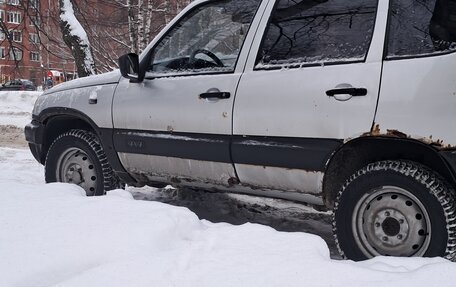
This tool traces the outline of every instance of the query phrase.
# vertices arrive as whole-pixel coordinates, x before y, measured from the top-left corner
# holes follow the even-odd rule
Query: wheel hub
[[[58,161],[56,174],[58,181],[63,182],[75,184],[81,187],[85,190],[87,195],[94,195],[96,191],[97,183],[97,177],[95,168],[93,163],[90,159],[88,155],[82,150],[78,148],[70,148],[63,152]]]
[[[407,238],[409,231],[409,225],[406,218],[402,212],[392,209],[387,208],[382,210],[376,214],[374,222],[374,233],[375,237],[380,238],[386,244],[393,246],[397,246],[403,243]]]
[[[387,217],[383,222],[381,225],[384,233],[389,236],[397,236],[400,230],[400,225],[399,221],[392,217]]]
[[[74,164],[70,165],[66,173],[65,174],[65,180],[66,182],[70,182],[78,185],[82,183],[84,181],[84,177],[83,175],[81,166],[77,164]]]
[[[353,232],[355,240],[362,251],[367,257],[371,257],[380,255],[403,256],[422,256],[426,251],[430,241],[430,224],[429,217],[426,210],[420,201],[410,192],[397,187],[383,187],[372,191],[364,196],[355,207],[352,220]]]

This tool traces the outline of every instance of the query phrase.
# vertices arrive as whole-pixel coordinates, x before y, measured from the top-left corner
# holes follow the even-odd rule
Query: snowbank
[[[282,233],[265,226],[250,224],[235,226],[224,224],[215,224],[199,220],[196,215],[185,208],[175,207],[160,203],[133,200],[127,192],[119,190],[102,197],[88,198],[79,187],[64,184],[38,185],[29,185],[0,180],[0,286],[234,286],[439,286],[453,286],[456,281],[456,265],[443,259],[419,259],[379,258],[361,263],[331,260],[325,242],[319,237],[303,233]]]
[[[17,183],[40,184],[44,184],[44,167],[35,160],[28,149],[16,149],[0,147],[0,183]],[[0,233],[2,232],[0,226]]]
[[[43,92],[17,91],[0,91],[0,125],[11,125],[16,126],[22,128],[31,121],[31,113],[33,109],[34,104],[37,98]]]

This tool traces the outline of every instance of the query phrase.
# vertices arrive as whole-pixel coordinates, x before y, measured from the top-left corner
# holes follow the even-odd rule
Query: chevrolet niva
[[[33,119],[24,131],[35,159],[45,165],[45,181],[74,183],[82,187],[88,195],[102,195],[106,191],[128,185],[174,186],[243,193],[297,201],[333,211],[334,235],[341,254],[355,261],[378,256],[442,256],[453,260],[456,250],[455,188],[456,184],[456,0],[198,0],[189,5],[154,39],[141,55],[127,54],[119,59],[120,71],[75,80],[55,87],[38,98],[33,111]]]

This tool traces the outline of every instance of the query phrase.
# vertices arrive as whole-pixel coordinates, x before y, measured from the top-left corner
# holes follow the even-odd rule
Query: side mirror
[[[124,55],[119,58],[119,65],[122,76],[128,79],[132,82],[134,82],[138,83],[143,81],[145,76],[145,71],[142,70],[139,63],[139,57],[137,54],[133,53],[129,53]]]

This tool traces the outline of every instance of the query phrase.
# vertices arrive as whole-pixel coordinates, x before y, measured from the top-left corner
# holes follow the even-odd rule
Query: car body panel
[[[53,93],[82,88],[84,87],[97,86],[109,84],[114,84],[119,82],[121,75],[119,70],[115,70],[110,72],[98,75],[93,75],[88,77],[80,78],[59,84],[48,90],[46,90],[44,94],[53,94]]]
[[[121,80],[115,94],[113,105],[113,121],[115,129],[138,131],[129,138],[120,138],[118,133],[113,136],[117,152],[124,151],[119,157],[127,170],[142,170],[149,173],[158,171],[164,178],[184,176],[188,176],[187,172],[194,169],[195,162],[184,159],[180,156],[168,157],[161,155],[157,149],[151,149],[148,157],[136,157],[137,153],[145,153],[138,150],[138,144],[143,141],[152,145],[158,143],[150,141],[150,137],[162,132],[161,137],[167,137],[175,143],[180,145],[182,149],[191,148],[188,144],[200,140],[196,138],[189,140],[184,137],[174,136],[178,132],[228,136],[232,134],[232,110],[237,88],[254,35],[266,5],[267,1],[261,3],[246,35],[238,56],[236,67],[232,73],[216,73],[184,75],[179,74],[175,75],[171,74],[154,78],[146,74],[146,79],[141,83],[135,83],[125,79]],[[206,160],[202,160],[197,163],[198,169],[207,171],[205,180],[216,182],[223,185],[228,185],[231,178],[236,178],[236,174],[232,163]],[[201,95],[213,91],[219,91],[231,94],[228,99],[203,99]],[[180,17],[185,15],[198,5],[208,3],[208,1],[199,1],[184,9]],[[229,154],[230,146],[226,144],[221,146],[217,151],[221,154]],[[166,37],[166,32],[174,27],[177,21],[172,21],[160,35]],[[159,35],[147,49],[153,49],[155,44],[161,39]],[[148,57],[142,57],[142,61],[148,61]],[[125,141],[132,144],[125,146]],[[124,146],[126,150],[118,149]]]
[[[376,134],[387,134],[416,139],[440,148],[456,148],[456,69],[456,53],[446,55],[389,61],[384,61],[383,75],[380,99],[376,119]],[[410,83],[411,78],[414,82]]]
[[[222,75],[205,75],[182,77],[147,79],[142,83],[132,83],[126,79],[122,79],[117,88],[113,106],[113,120],[116,129],[124,129],[158,131],[205,133],[212,134],[231,134],[232,106],[233,98],[213,101],[200,98],[199,95],[213,88],[234,94],[241,74]]]
[[[365,61],[357,63],[342,63],[333,65],[307,66],[298,68],[256,69],[256,55],[259,50],[268,21],[264,18],[253,44],[238,91],[234,108],[233,135],[264,137],[277,137],[288,138],[291,144],[295,138],[308,139],[307,150],[317,149],[327,139],[343,139],[370,131],[374,119],[379,91],[382,66],[382,49],[370,48]],[[286,168],[260,168],[254,165],[242,165],[234,163],[240,182],[250,182],[256,185],[283,186],[284,175],[287,175],[288,188],[317,194],[322,192],[322,175],[316,169],[302,169],[291,172]],[[349,84],[354,87],[367,89],[368,93],[363,97],[354,97],[347,101],[339,101],[327,96],[325,92],[334,88],[341,84]],[[388,4],[384,1],[380,1],[376,17],[375,26],[379,31],[374,30],[371,43],[382,47],[384,40],[384,32],[386,25]],[[271,13],[275,3],[270,3],[267,9],[267,16]],[[321,161],[328,159],[326,153],[321,153]],[[261,150],[257,149],[256,153],[260,156]],[[301,158],[303,162],[311,159]]]
[[[47,114],[47,112],[57,108],[78,110],[82,112],[97,126],[93,128],[113,128],[112,121],[112,113],[111,108],[113,97],[117,84],[100,84],[95,86],[83,87],[76,86],[71,89],[67,89],[42,95],[38,97],[33,110],[33,114],[41,118],[58,115],[53,113]],[[96,103],[91,105],[91,99],[96,99]],[[64,112],[60,109],[60,113],[64,114]]]
[[[198,97],[199,95],[213,88],[235,94],[240,75],[236,74],[222,75],[200,76],[176,78],[166,78],[147,80],[140,84],[121,81],[116,91],[113,106],[113,120],[115,129],[134,130],[144,131],[130,137],[126,140],[131,141],[135,135],[143,140],[147,139],[147,131],[174,133],[183,131],[206,134],[218,134],[227,135],[231,134],[232,110],[233,97],[212,102]],[[191,170],[191,162],[187,161],[187,168],[177,168],[183,165],[181,159],[174,157],[165,158],[155,157],[142,157],[143,163],[139,163],[135,154],[138,149],[129,149],[130,153],[122,155],[120,158],[126,169],[143,169],[150,172],[157,170],[167,177],[185,175],[179,173],[185,170]],[[206,161],[207,169],[203,168],[204,161],[198,165],[199,169],[208,171],[216,165],[221,165],[217,169],[224,170],[228,174],[235,174],[233,165],[228,165],[228,170],[226,163],[215,163]],[[222,183],[227,183],[223,175],[210,174],[206,175],[213,180],[218,180]],[[222,154],[229,151],[229,146],[225,146],[225,151],[221,150]],[[174,138],[178,141],[189,142],[182,138]],[[114,142],[120,141],[114,135]],[[179,107],[175,112],[169,112]],[[128,160],[129,155],[133,158]]]

